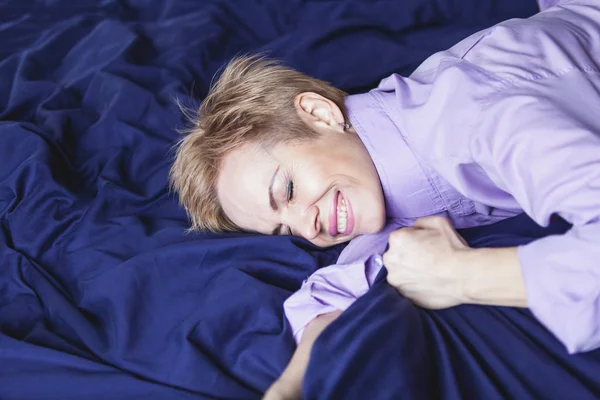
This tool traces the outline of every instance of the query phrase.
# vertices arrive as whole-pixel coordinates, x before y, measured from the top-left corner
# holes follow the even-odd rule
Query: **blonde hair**
[[[169,174],[171,187],[178,192],[180,202],[185,209],[191,221],[190,230],[206,230],[217,232],[242,230],[225,214],[218,197],[217,184],[222,160],[228,152],[242,145],[250,143],[267,146],[282,142],[314,138],[319,135],[302,121],[297,112],[294,103],[297,96],[304,92],[314,92],[334,102],[346,117],[344,102],[346,93],[323,81],[313,78],[261,56],[240,56],[230,62],[210,89],[198,112],[191,115],[183,110],[191,120],[192,127],[185,132],[185,136],[177,143],[175,160]]]

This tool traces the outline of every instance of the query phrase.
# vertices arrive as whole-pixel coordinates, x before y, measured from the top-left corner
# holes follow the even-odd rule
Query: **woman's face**
[[[350,240],[358,235],[378,232],[383,228],[385,221],[385,208],[381,186],[376,170],[366,149],[354,130],[344,131],[335,120],[326,120],[323,114],[317,117],[313,111],[305,120],[313,124],[321,134],[319,138],[290,143],[280,143],[268,149],[249,144],[231,151],[224,159],[218,183],[218,195],[225,212],[232,221],[244,230],[268,234],[301,236],[318,246],[325,247]]]

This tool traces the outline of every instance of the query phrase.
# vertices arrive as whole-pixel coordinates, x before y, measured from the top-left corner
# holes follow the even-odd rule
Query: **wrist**
[[[527,307],[527,301],[526,294],[516,247],[508,248],[487,248],[471,249],[463,251],[459,254],[462,288],[463,303],[487,305]]]
[[[473,267],[478,264],[473,260],[478,258],[476,252],[480,249],[467,248],[456,252],[455,261],[456,266],[455,271],[458,271],[459,279],[458,289],[459,291],[459,298],[463,304],[477,304],[477,294],[478,290],[476,285],[477,279],[476,275],[477,273],[477,267]]]

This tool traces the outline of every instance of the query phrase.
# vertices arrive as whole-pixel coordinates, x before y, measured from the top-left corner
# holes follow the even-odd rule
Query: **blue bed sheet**
[[[561,344],[525,309],[466,305],[438,311],[423,310],[415,306],[385,283],[385,271],[381,271],[370,291],[358,300],[320,336],[315,345],[304,386],[307,398],[340,399],[478,399],[598,399],[600,395],[600,350],[570,356]],[[564,232],[571,227],[561,219],[555,219],[548,228],[541,228],[524,214],[487,227],[466,230],[461,232],[473,247],[494,247],[522,245],[541,237]]]
[[[282,303],[314,269],[335,261],[341,248],[318,249],[297,238],[248,235],[185,234],[187,219],[166,185],[173,145],[184,122],[174,99],[194,108],[206,94],[212,76],[230,57],[243,52],[265,52],[302,71],[331,82],[350,92],[364,91],[392,72],[408,74],[427,56],[503,19],[529,16],[538,10],[534,0],[406,0],[402,1],[214,0],[0,0],[0,399],[247,399],[258,398],[285,366],[293,350],[293,340],[282,314]],[[464,317],[463,309],[438,313],[418,311],[381,284],[358,303],[317,342],[315,359],[331,367],[330,372],[312,364],[305,385],[309,398],[325,398],[352,386],[359,393],[419,393],[427,377],[427,394],[510,394],[518,381],[537,391],[544,380],[529,383],[542,363],[555,372],[546,379],[564,379],[566,391],[573,382],[587,382],[588,393],[595,388],[592,377],[600,368],[590,355],[586,371],[567,360],[555,342],[527,315],[508,310],[478,309]],[[511,337],[532,335],[530,346],[541,354],[539,360],[529,359],[531,369],[502,369],[510,353]],[[472,326],[491,323],[488,315],[513,317],[514,327],[469,343]],[[474,241],[486,239],[499,244],[498,231],[515,240],[515,230],[532,222],[512,219],[508,225],[464,233]],[[426,332],[427,341],[416,341],[410,357],[394,344]],[[356,369],[378,348],[381,363],[361,372]],[[359,321],[374,324],[371,331],[342,337]],[[395,332],[384,342],[374,329],[378,326]],[[480,381],[476,391],[469,392],[469,379]],[[459,360],[462,370],[441,355]],[[422,327],[408,322],[422,318]],[[433,370],[428,361],[438,360]]]

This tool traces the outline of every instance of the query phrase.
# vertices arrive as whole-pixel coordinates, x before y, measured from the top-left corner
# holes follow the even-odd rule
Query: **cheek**
[[[307,199],[315,197],[327,187],[328,183],[328,175],[326,171],[318,165],[314,163],[312,164],[307,164],[301,168],[296,168],[293,173],[293,176],[296,182],[298,198]]]

